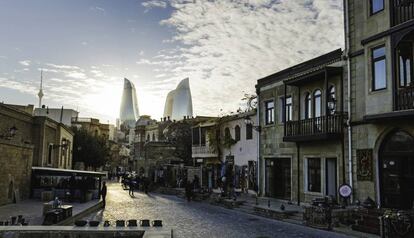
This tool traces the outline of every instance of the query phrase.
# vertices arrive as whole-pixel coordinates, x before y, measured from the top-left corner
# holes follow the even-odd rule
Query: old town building
[[[343,100],[344,90],[342,50],[339,49],[258,80],[257,88],[259,113],[259,121],[261,128],[260,140],[259,181],[261,195],[291,201],[298,204],[311,202],[316,197],[330,196],[334,198],[338,197],[337,190],[339,185],[345,183],[344,150],[344,144],[343,137],[345,117]]]
[[[0,108],[0,174],[6,175],[0,182],[0,204],[4,204],[16,201],[16,200],[28,198],[30,194],[30,182],[32,166],[49,167],[65,169],[70,169],[72,165],[72,155],[73,133],[69,128],[62,124],[43,116],[33,116],[33,106],[8,105],[1,103]]]
[[[347,28],[346,43],[349,59],[350,99],[351,109],[349,113],[352,132],[350,136],[352,143],[350,149],[352,157],[351,183],[354,190],[354,199],[362,201],[368,197],[374,200],[377,206],[386,208],[409,209],[413,208],[414,202],[414,126],[413,122],[414,114],[413,60],[414,48],[414,1],[395,0],[391,1],[379,0],[362,1],[358,0],[348,0],[345,7],[346,11],[346,24]]]

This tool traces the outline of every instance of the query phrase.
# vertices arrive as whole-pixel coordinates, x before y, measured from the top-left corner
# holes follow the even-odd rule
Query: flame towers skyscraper
[[[130,128],[135,127],[135,123],[139,117],[138,100],[137,99],[135,87],[133,83],[129,80],[126,78],[124,78],[124,87],[123,91],[121,104],[120,109],[120,122],[121,124],[129,126]]]
[[[164,110],[164,117],[169,117],[173,120],[179,120],[186,116],[193,116],[193,111],[192,100],[189,82],[189,78],[185,78],[178,84],[177,88],[169,92],[166,99]]]

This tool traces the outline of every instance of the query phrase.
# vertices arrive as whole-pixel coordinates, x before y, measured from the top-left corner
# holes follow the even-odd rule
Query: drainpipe
[[[260,179],[260,167],[261,169],[260,162],[260,135],[261,131],[259,128],[259,131],[256,131],[257,141],[257,159],[256,163],[257,169],[256,167],[257,185],[257,193],[260,194],[261,194]],[[256,114],[256,122],[260,129],[260,99],[259,92],[257,92],[257,104],[256,109],[257,107]]]
[[[347,63],[347,102],[348,116],[346,124],[347,124],[348,136],[348,168],[349,184],[353,190],[353,177],[352,154],[352,134],[351,117],[352,113],[351,106],[351,74],[350,45],[349,12],[349,4],[348,0],[344,0],[344,16],[345,26],[346,48],[346,52],[345,52]],[[350,198],[353,203],[353,192]]]

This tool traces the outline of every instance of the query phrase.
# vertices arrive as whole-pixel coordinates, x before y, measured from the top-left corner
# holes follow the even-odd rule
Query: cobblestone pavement
[[[347,237],[340,234],[313,229],[305,227],[264,218],[199,202],[188,202],[180,198],[173,196],[154,194],[147,195],[141,192],[135,192],[135,197],[131,198],[128,194],[128,190],[123,190],[120,184],[116,183],[108,183],[107,205],[105,209],[91,215],[86,219],[108,220],[127,219],[161,219],[165,227],[167,226],[173,229],[174,237],[221,237],[225,238],[230,237],[254,237],[313,237],[317,238],[324,237]]]

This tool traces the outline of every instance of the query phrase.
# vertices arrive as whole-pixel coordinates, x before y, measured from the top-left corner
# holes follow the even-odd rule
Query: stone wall
[[[14,201],[28,198],[30,195],[30,188],[31,170],[33,154],[33,145],[15,143],[10,141],[5,141],[0,139],[0,172],[1,176],[0,183],[0,205],[11,203]]]

